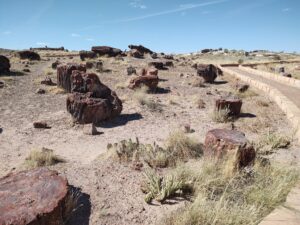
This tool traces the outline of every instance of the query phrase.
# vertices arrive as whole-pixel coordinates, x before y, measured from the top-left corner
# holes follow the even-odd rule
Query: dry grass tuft
[[[276,207],[284,201],[291,188],[295,185],[298,180],[299,176],[297,171],[291,168],[272,166],[263,167],[258,165],[251,169],[246,169],[230,176],[224,176],[226,163],[215,162],[211,161],[199,162],[200,168],[196,166],[185,166],[177,171],[177,177],[182,177],[193,182],[192,187],[195,197],[192,203],[172,214],[163,221],[165,225],[223,225],[242,225],[257,224]]]
[[[232,119],[229,114],[230,113],[229,109],[225,108],[226,109],[215,109],[212,114],[212,119],[214,122],[221,123],[226,123],[232,121]]]
[[[150,111],[161,112],[162,112],[162,105],[159,103],[150,98],[147,94],[149,90],[146,86],[143,86],[142,88],[136,89],[133,95],[133,99],[139,103],[137,104],[143,105],[141,106],[146,106]]]
[[[256,144],[256,148],[258,153],[264,155],[270,154],[274,153],[275,150],[282,148],[287,148],[290,146],[292,139],[292,138],[287,136],[281,135],[277,133],[268,132],[267,134],[262,137],[260,141]]]
[[[56,165],[54,164],[65,162],[65,160],[58,156],[53,153],[53,150],[45,148],[40,149],[42,150],[32,150],[29,155],[26,159],[25,161],[25,165],[30,168],[34,168],[38,167],[49,166]]]
[[[49,93],[56,94],[66,94],[66,92],[63,88],[55,86],[56,87],[50,87],[48,91]]]

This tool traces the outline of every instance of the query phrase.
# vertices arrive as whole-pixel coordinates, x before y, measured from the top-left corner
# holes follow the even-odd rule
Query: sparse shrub
[[[238,62],[238,64],[243,64],[244,60],[243,59],[239,59]]]
[[[257,103],[256,104],[261,107],[269,107],[269,103],[265,101],[259,100],[255,102]]]
[[[191,83],[192,87],[205,87],[205,83],[204,85],[205,82],[203,78],[201,77],[195,77]]]
[[[34,168],[38,167],[49,166],[54,165],[58,163],[65,162],[65,160],[58,156],[53,153],[53,150],[45,148],[40,149],[42,150],[32,150],[29,155],[26,159],[25,163],[27,167]]]
[[[261,140],[256,145],[257,152],[261,154],[270,154],[274,152],[276,150],[282,148],[287,148],[290,146],[292,138],[275,133],[268,132],[267,134],[263,136]]]
[[[133,97],[140,105],[145,106],[152,111],[156,111],[161,112],[162,110],[162,105],[152,99],[148,96],[147,97],[147,93],[149,90],[146,86],[142,86],[141,88],[135,90]]]
[[[154,199],[159,202],[162,203],[168,199],[172,197],[177,194],[181,194],[181,195],[187,192],[191,189],[190,184],[191,186],[191,182],[187,182],[180,178],[175,175],[171,174],[164,176],[160,176],[155,173],[156,172],[151,171],[147,171],[143,174],[145,175],[145,180],[141,187],[142,191],[146,194],[145,199],[146,203],[150,203]]]
[[[230,116],[230,110],[227,108],[224,109],[215,109],[212,114],[212,119],[214,122],[221,123],[226,123],[233,120],[232,119]]]
[[[241,92],[237,91],[236,90],[235,95],[241,98],[249,98],[253,97],[258,96],[258,94],[252,90],[250,89],[246,90],[245,92]]]
[[[252,169],[246,169],[234,174],[231,176],[224,176],[226,163],[218,161],[217,163],[213,161],[205,161],[199,162],[199,166],[185,166],[184,176],[177,175],[177,177],[184,177],[192,182],[191,187],[195,198],[193,202],[185,207],[180,209],[173,213],[164,220],[164,225],[209,225],[213,224],[218,225],[242,225],[257,224],[278,205],[284,201],[291,188],[297,183],[299,175],[297,171],[291,168],[272,166],[263,167],[259,165],[255,165]]]
[[[69,187],[68,194],[65,201],[64,222],[67,224],[68,221],[76,210],[80,207],[78,204],[79,200],[82,195],[82,194],[79,189],[76,189],[72,187]]]
[[[197,108],[201,109],[205,108],[205,104],[206,105],[204,101],[203,102],[202,98],[198,97],[197,99],[196,97],[195,103]]]
[[[136,137],[136,141],[128,140],[123,140],[118,143],[108,145],[108,150],[113,150],[117,157],[121,162],[129,162],[140,161],[152,168],[162,168],[170,166],[175,166],[179,162],[187,161],[188,159],[200,157],[202,153],[202,145],[196,141],[190,138],[182,132],[175,132],[169,136],[166,142],[166,147],[161,147],[155,143],[151,145],[152,144],[141,144]]]

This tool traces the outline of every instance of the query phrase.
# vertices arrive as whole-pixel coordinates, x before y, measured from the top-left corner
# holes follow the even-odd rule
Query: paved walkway
[[[262,221],[259,225],[300,225],[300,184],[298,184],[289,194],[285,203],[281,206],[276,209]],[[237,67],[225,67],[228,69],[239,74],[239,75],[248,77],[277,89],[281,94],[285,96],[292,102],[300,109],[300,88],[295,87],[272,80],[252,73],[247,71],[242,70]]]

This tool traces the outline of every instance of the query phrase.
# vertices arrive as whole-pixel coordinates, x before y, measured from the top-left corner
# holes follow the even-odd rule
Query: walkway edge
[[[244,76],[238,73],[227,68],[222,67],[218,65],[220,69],[229,74],[233,75],[239,79],[267,93],[278,105],[287,115],[288,118],[291,122],[296,130],[295,136],[300,140],[300,129],[299,131],[300,123],[300,109],[277,89],[272,87],[269,85],[256,80],[250,77]],[[298,183],[296,187],[292,189],[287,198],[285,203],[277,208],[266,217],[262,221],[259,225],[300,225],[300,183]],[[251,71],[247,72],[252,72],[252,68]]]
[[[294,79],[295,78],[290,78],[278,75],[278,74],[268,72],[254,69],[240,65],[239,68],[240,69],[247,72],[252,73],[259,76],[272,80],[274,80],[281,83],[292,86],[299,88],[300,88],[300,80]]]

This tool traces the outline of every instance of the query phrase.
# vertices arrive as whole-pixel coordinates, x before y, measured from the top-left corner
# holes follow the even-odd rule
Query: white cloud
[[[282,8],[282,12],[288,12],[292,9],[288,8],[284,8],[283,10]]]
[[[37,42],[36,45],[41,46],[47,46],[48,44],[44,42]]]
[[[8,35],[12,34],[12,32],[8,30],[3,32],[4,35]]]
[[[207,6],[212,5],[219,4],[230,1],[231,0],[214,0],[216,1],[205,2],[197,4],[188,4],[180,5],[176,8],[168,10],[158,12],[150,14],[142,15],[144,16],[135,17],[124,19],[117,20],[105,21],[100,24],[96,25],[88,26],[82,29],[82,30],[86,30],[93,29],[100,27],[106,24],[123,23],[135,21],[156,17],[171,14],[181,12],[193,9]]]
[[[145,9],[148,7],[144,4],[143,3],[141,0],[134,0],[130,2],[129,5],[134,8]]]
[[[80,35],[76,33],[72,33],[71,36],[74,37],[80,37]]]
[[[96,40],[92,38],[86,38],[86,41],[91,41],[91,42]]]

